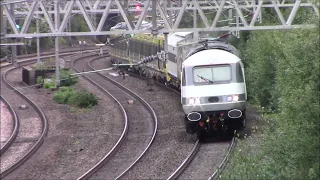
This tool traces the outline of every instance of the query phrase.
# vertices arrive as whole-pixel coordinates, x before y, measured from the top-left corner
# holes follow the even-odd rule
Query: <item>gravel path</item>
[[[154,142],[149,150],[144,157],[140,160],[136,166],[134,166],[122,179],[166,179],[183,161],[191,150],[196,140],[196,137],[186,134],[183,122],[184,115],[180,103],[180,98],[178,95],[171,91],[162,87],[155,86],[153,87],[154,91],[149,91],[145,81],[128,76],[123,81],[122,77],[116,77],[110,76],[109,72],[105,72],[104,74],[109,76],[116,80],[123,85],[129,88],[146,100],[155,110],[159,121],[157,134]],[[92,63],[92,65],[98,69],[109,67],[109,62],[100,60]]]
[[[31,100],[35,101],[40,108],[42,108],[49,121],[49,132],[41,148],[23,165],[17,170],[7,177],[10,179],[76,179],[89,169],[96,163],[109,151],[111,146],[115,143],[120,133],[119,129],[123,129],[123,119],[117,106],[109,97],[104,94],[97,88],[81,78],[79,82],[76,86],[77,89],[85,89],[95,94],[99,99],[99,104],[91,109],[87,110],[81,110],[73,108],[67,105],[61,105],[53,102],[51,97],[52,93],[50,90],[42,89],[27,88],[23,89],[23,93],[27,95]],[[16,81],[16,85],[21,85],[21,71],[16,71],[9,79]]]
[[[0,115],[1,119],[0,124],[0,128],[1,146],[0,145],[1,149],[3,145],[4,145],[11,135],[13,128],[13,117],[10,112],[8,108],[4,102],[0,101],[1,108],[0,111],[1,114]]]

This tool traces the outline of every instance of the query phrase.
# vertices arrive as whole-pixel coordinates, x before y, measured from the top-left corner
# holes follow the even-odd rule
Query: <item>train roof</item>
[[[242,60],[237,56],[227,51],[218,49],[209,49],[207,50],[203,50],[196,53],[187,58],[183,63],[184,66],[193,66],[204,65],[221,64],[225,64],[236,63]]]
[[[192,32],[175,32],[177,33],[173,33],[177,36],[178,36],[186,38],[188,35],[192,35],[194,33]]]

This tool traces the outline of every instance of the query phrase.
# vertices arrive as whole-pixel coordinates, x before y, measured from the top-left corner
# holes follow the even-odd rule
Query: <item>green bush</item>
[[[78,79],[73,77],[71,79],[70,74],[72,73],[71,70],[64,70],[64,69],[60,71],[61,86],[71,86],[77,83],[78,81]]]
[[[97,103],[97,98],[91,93],[82,92],[78,92],[78,93],[73,96],[72,96],[68,99],[68,103],[77,106],[75,107],[84,108],[89,108],[96,105]]]
[[[44,88],[48,89],[55,88],[56,87],[55,80],[56,79],[44,79],[44,86],[43,84]]]
[[[60,87],[58,92],[56,92],[53,96],[53,100],[58,103],[61,104],[69,104],[69,105],[81,108],[90,108],[98,104],[97,98],[91,93],[83,92],[76,91],[75,89],[68,87]]]
[[[36,84],[42,84],[44,81],[43,77],[41,76],[37,76],[36,80]]]
[[[276,68],[275,65],[275,61],[277,57],[275,46],[273,31],[269,31],[265,32],[252,32],[251,39],[247,41],[247,46],[243,53],[243,58],[247,65],[246,70],[246,74],[248,93],[249,97],[254,100],[254,102],[259,104],[264,107],[269,108],[273,107],[274,97],[272,93],[275,91],[275,72]],[[256,45],[262,43],[262,45],[258,46]]]
[[[319,25],[316,29],[299,29],[283,31],[251,32],[247,41],[243,52],[247,66],[246,69],[246,79],[248,82],[248,92],[258,105],[268,107],[276,107],[278,112],[268,115],[264,118],[268,128],[262,135],[258,136],[255,143],[252,139],[245,141],[240,141],[230,164],[222,175],[221,179],[319,179],[320,175],[320,155],[319,151],[320,147],[319,137],[320,127],[319,121],[320,111],[320,107],[319,56]]]
[[[69,104],[69,98],[73,96],[75,96],[76,92],[73,88],[64,87],[60,87],[58,92],[56,92],[53,96],[53,100],[58,103],[61,104]]]

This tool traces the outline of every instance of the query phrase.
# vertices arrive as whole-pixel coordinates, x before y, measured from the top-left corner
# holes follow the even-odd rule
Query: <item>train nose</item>
[[[197,112],[192,112],[188,114],[187,117],[189,121],[199,121],[201,118],[201,114]]]
[[[231,118],[238,118],[242,116],[242,112],[241,111],[237,109],[232,109],[234,110],[230,110],[228,113],[228,116]]]

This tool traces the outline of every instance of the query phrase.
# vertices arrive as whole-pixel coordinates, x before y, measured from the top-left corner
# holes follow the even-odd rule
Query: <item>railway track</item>
[[[179,179],[186,169],[188,167],[191,165],[193,159],[195,158],[197,154],[202,153],[201,151],[204,151],[199,147],[201,147],[201,143],[197,140],[186,158],[180,165],[168,178],[168,180],[171,179]],[[212,179],[216,179],[224,169],[227,164],[229,160],[230,155],[236,146],[237,138],[234,136],[230,142],[227,142],[228,147],[225,154],[223,159],[219,165],[213,173],[209,175],[208,180]],[[157,82],[156,83],[157,85],[162,87],[165,88],[169,89],[174,92],[178,95],[180,96],[180,92],[161,83]],[[133,73],[127,72],[133,77],[142,79],[146,80],[146,78]]]
[[[74,54],[79,54],[79,52],[87,53],[88,52],[93,52],[98,51],[100,50],[96,48],[98,47],[91,47],[83,51],[79,48],[73,48],[69,49],[69,48],[61,50],[59,55],[60,57],[62,56]],[[38,60],[37,59],[36,54],[29,54],[25,55],[21,55],[17,57],[17,63],[21,66],[35,62],[34,63]],[[40,53],[40,59],[55,57],[55,53],[53,52],[43,52],[45,53]],[[12,63],[4,62],[0,64],[1,70],[2,70],[11,66],[13,66],[13,64]]]
[[[12,63],[1,67],[1,99],[7,106],[9,110],[13,117],[13,130],[11,136],[1,148],[1,172],[0,177],[4,178],[12,172],[18,168],[32,156],[41,146],[48,131],[48,121],[45,116],[42,110],[19,89],[19,87],[14,87],[13,84],[17,82],[8,80],[9,74],[19,69],[21,67],[13,67]],[[37,58],[29,58],[18,61],[18,66],[33,64]],[[69,53],[66,52],[61,54],[61,56],[72,56],[77,51]],[[40,58],[47,58],[53,55],[48,55],[47,56],[43,56]],[[93,52],[98,50],[88,50],[89,53]],[[26,108],[24,109],[20,108],[22,104]]]
[[[194,169],[198,168],[200,167],[196,167],[192,166],[192,160],[196,158],[197,154],[201,154],[210,152],[214,153],[215,147],[214,149],[210,151],[212,145],[210,145],[209,144],[209,148],[205,148],[207,147],[201,149],[201,144],[198,139],[194,144],[193,148],[191,150],[188,155],[179,166],[168,178],[168,180],[171,179],[180,179],[189,178],[185,176],[185,177],[181,178],[182,174],[187,170],[185,169],[189,168],[191,172],[193,168]],[[235,147],[237,142],[237,139],[234,135],[230,141],[223,144],[225,146],[227,145],[228,147],[225,154],[223,155],[223,159],[220,164],[216,163],[214,172],[211,174],[207,174],[209,175],[202,178],[208,178],[208,180],[213,179],[217,179],[218,177],[224,169],[228,162],[231,154]],[[180,97],[180,91],[177,90],[158,82],[155,82],[157,85],[170,90],[174,92]],[[148,80],[143,76],[141,76],[131,72],[127,72],[130,76],[144,80]],[[199,166],[195,162],[195,166]]]
[[[197,140],[194,144],[192,149],[188,154],[187,158],[182,161],[182,165],[181,163],[178,168],[172,173],[168,179],[177,179],[183,175],[184,171],[189,167],[187,166],[192,166],[191,164],[193,159],[196,157],[196,154],[199,154],[199,148],[201,153],[200,144]],[[98,168],[99,169],[105,167],[107,168],[108,164],[112,164],[110,163],[109,162],[106,166],[105,164],[109,161],[111,162],[114,158],[116,156],[111,156],[115,154],[120,150],[116,148],[111,149],[114,151],[110,152],[95,166],[91,169],[90,168],[90,173],[89,172],[88,175],[85,174],[81,177],[78,179],[85,179],[91,176],[90,174],[91,173],[94,175]],[[234,139],[233,139],[227,151],[227,156],[224,157],[223,161],[219,166],[215,172],[210,176],[210,178],[214,178],[218,176],[220,171],[225,165],[228,160],[228,156],[234,147],[235,141]],[[122,144],[120,140],[117,144],[120,147]],[[126,133],[123,131],[122,135],[125,136]],[[92,71],[92,66],[91,65],[91,69],[87,69]],[[101,57],[96,58],[100,60]],[[135,76],[132,73],[131,76]],[[161,86],[167,87],[165,86],[161,84]],[[99,76],[101,76],[100,74],[99,72]],[[34,60],[32,61],[35,61],[35,57]],[[98,75],[98,72],[97,74],[94,75]],[[84,70],[86,69],[81,69]],[[87,75],[90,76],[92,75]],[[136,161],[137,163],[137,158]],[[131,167],[133,166],[128,166]],[[200,167],[195,167],[198,168]],[[124,174],[126,173],[121,173]],[[104,177],[105,173],[103,176]],[[122,176],[117,176],[120,177]]]
[[[20,121],[20,129],[17,138],[13,139],[9,145],[11,145],[11,148],[6,150],[1,156],[1,178],[5,177],[21,165],[38,150],[42,143],[47,133],[48,129],[48,122],[44,114],[40,108],[20,91],[14,88],[7,79],[8,74],[18,68],[11,68],[5,72],[2,76],[1,81],[1,96],[5,98],[14,108]],[[19,105],[26,105],[27,109],[23,110],[19,109]],[[22,111],[27,111],[27,113]]]
[[[200,151],[205,151],[199,147],[201,147],[201,144],[198,139],[194,144],[193,148],[191,150],[188,155],[179,166],[168,178],[168,180],[171,179],[179,179],[186,169],[186,168],[190,166],[193,160],[196,156],[199,153],[203,153]],[[208,174],[208,179],[215,179],[218,177],[225,167],[229,160],[230,155],[236,146],[237,138],[234,136],[231,141],[226,144],[228,147],[225,154],[223,159],[217,168],[216,168],[212,174]],[[155,82],[155,84],[161,87],[168,89],[176,94],[180,97],[180,91],[177,90],[158,82]],[[141,76],[131,72],[127,72],[130,76],[141,79],[146,81],[147,79],[143,76]]]
[[[80,47],[70,47],[68,48],[62,49],[60,50],[60,54],[64,53],[77,52],[82,50],[82,48]],[[17,58],[18,61],[23,59],[32,58],[36,59],[37,54],[35,53],[31,53],[33,54],[28,54],[18,55]],[[52,51],[46,52],[42,52],[40,53],[40,57],[42,56],[46,56],[55,55],[55,53],[53,49]],[[1,67],[6,66],[13,64],[5,61],[0,61]],[[98,50],[96,46],[88,46],[88,47],[83,50],[85,51],[97,49]]]
[[[97,179],[103,179],[108,178],[117,179],[121,177],[133,167],[145,153],[152,143],[155,137],[157,129],[157,117],[151,106],[144,100],[136,94],[127,88],[126,88],[115,81],[98,73],[88,75],[84,75],[84,77],[102,89],[110,94],[122,104],[127,114],[128,119],[123,131],[117,143],[112,148],[104,158],[88,171],[83,174],[79,179],[86,179],[90,178]],[[75,71],[80,72],[80,70],[89,71],[94,69],[90,66],[90,62],[96,59],[102,59],[100,57],[89,60],[85,60],[85,62],[80,62],[80,60],[75,60],[73,63],[73,67]],[[128,104],[128,100],[133,100],[133,104]],[[129,152],[133,154],[128,154]]]
[[[2,102],[5,104],[11,114],[13,119],[12,120],[12,131],[10,136],[6,139],[4,143],[1,142],[0,156],[8,149],[17,136],[19,129],[19,125],[20,123],[15,110],[14,109],[6,99],[1,95],[0,97]],[[1,131],[5,131],[4,129],[6,128],[2,123],[1,130]]]

